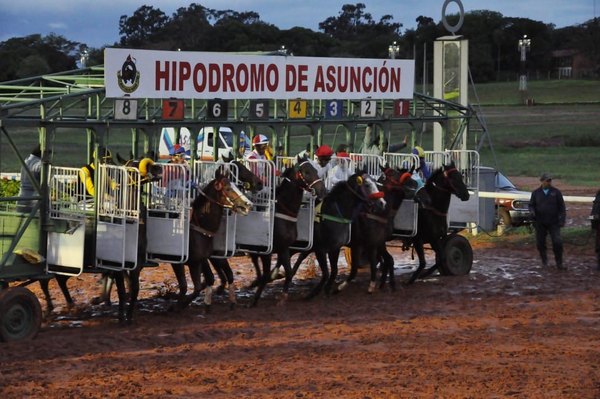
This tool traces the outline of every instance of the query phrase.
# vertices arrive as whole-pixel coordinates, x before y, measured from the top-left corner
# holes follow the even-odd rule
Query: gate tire
[[[473,253],[472,248],[468,240],[463,236],[456,234],[452,234],[445,237],[443,241],[443,248],[445,261],[442,265],[442,275],[460,276],[469,274],[473,263]]]
[[[42,315],[41,307],[38,299],[32,292],[23,287],[13,287],[0,291],[0,341],[8,342],[12,341],[29,340],[33,339],[38,333],[41,327]]]

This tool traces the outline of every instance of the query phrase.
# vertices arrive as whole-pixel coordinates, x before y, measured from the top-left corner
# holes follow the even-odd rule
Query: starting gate
[[[79,168],[51,166],[49,174],[49,213],[50,225],[55,227],[48,232],[47,263],[47,270],[52,273],[75,276],[81,274],[86,261],[85,256],[85,249],[91,245],[89,234],[86,235],[86,231],[94,227],[92,221],[94,206],[93,198],[88,196],[84,186],[79,177]]]
[[[184,263],[188,260],[189,238],[190,206],[192,189],[190,189],[191,171],[187,164],[168,163],[162,165],[162,179],[151,183],[151,187],[147,192],[146,202],[148,205],[146,221],[147,253],[146,259],[155,262]]]
[[[258,253],[271,253],[273,242],[273,231],[275,211],[276,168],[274,163],[268,160],[250,159],[245,161],[247,168],[261,179],[263,183],[263,189],[254,193],[249,193],[248,198],[253,202],[253,207],[249,214],[238,220],[235,235],[235,241],[238,248],[247,252]]]
[[[131,167],[100,164],[98,171],[98,184],[96,188],[97,204],[98,208],[96,226],[96,265],[100,268],[112,270],[132,270],[137,266],[139,259],[138,250],[142,251],[146,248],[138,248],[138,237],[140,233],[140,217],[145,218],[145,209],[141,210],[141,179],[139,170]]]

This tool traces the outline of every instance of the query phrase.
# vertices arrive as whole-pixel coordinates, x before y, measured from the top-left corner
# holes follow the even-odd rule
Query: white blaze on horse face
[[[379,192],[379,190],[376,183],[375,182],[370,176],[365,174],[363,179],[363,184],[365,185],[366,191],[367,196],[371,196],[371,195]],[[383,209],[386,205],[386,202],[383,197],[379,198],[375,201],[374,202],[379,204]]]
[[[253,204],[242,192],[238,187],[231,183],[230,187],[231,193],[235,193],[229,197],[234,203],[234,210],[239,213],[243,215],[247,215],[252,208]]]

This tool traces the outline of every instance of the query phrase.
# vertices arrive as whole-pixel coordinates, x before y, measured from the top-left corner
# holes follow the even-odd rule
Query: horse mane
[[[441,167],[434,170],[431,175],[427,180],[426,184],[431,184],[439,175],[443,174],[444,170],[443,167]]]

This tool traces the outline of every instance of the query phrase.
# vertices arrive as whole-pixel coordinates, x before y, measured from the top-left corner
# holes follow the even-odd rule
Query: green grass
[[[529,80],[528,85],[527,98],[533,98],[536,104],[562,104],[585,103],[600,103],[600,81],[596,80]],[[518,81],[512,82],[502,82],[496,83],[476,84],[475,90],[471,88],[469,97],[472,103],[476,103],[476,92],[481,105],[522,105],[522,95],[518,89]]]

